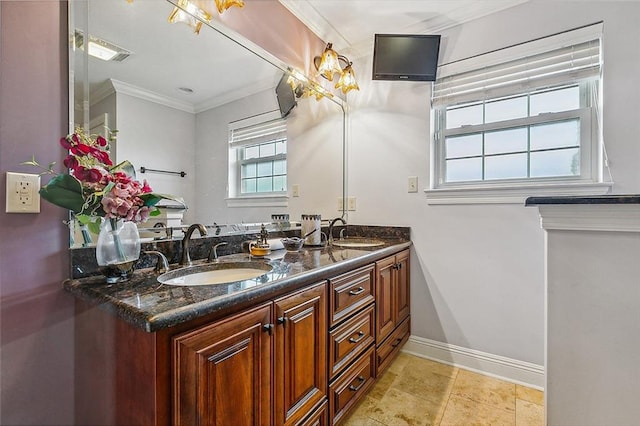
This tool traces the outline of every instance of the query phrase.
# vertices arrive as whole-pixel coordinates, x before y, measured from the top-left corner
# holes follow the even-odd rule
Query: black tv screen
[[[288,74],[284,73],[275,89],[277,100],[281,114],[282,118],[285,118],[297,104],[296,101],[294,92],[287,80],[288,80]]]
[[[440,42],[440,35],[418,35],[396,34],[375,34],[373,64],[373,80],[395,80],[418,81],[435,81]]]

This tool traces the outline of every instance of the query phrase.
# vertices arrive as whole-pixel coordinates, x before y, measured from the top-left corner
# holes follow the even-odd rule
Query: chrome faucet
[[[227,242],[222,242],[215,244],[211,249],[208,258],[208,262],[216,261],[217,263],[218,259],[217,248],[221,246],[227,245]]]
[[[183,238],[182,243],[182,253],[180,263],[180,265],[191,265],[191,261],[189,253],[189,242],[193,233],[197,229],[199,232],[200,236],[207,236],[207,231],[203,224],[191,224],[188,228]]]
[[[328,232],[328,245],[330,246],[332,245],[334,240],[333,235],[333,229],[337,221],[342,221],[343,225],[347,225],[347,223],[342,217],[338,217],[330,221]]]

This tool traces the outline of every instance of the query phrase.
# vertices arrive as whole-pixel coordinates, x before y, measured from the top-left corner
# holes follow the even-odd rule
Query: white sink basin
[[[223,284],[234,282],[249,280],[263,275],[269,272],[273,269],[270,265],[259,262],[224,262],[213,264],[203,265],[187,267],[167,272],[158,277],[158,281],[163,284],[179,286],[193,286]]]
[[[368,238],[346,238],[346,239],[333,240],[333,245],[338,247],[349,248],[361,248],[376,247],[381,246],[385,244],[384,242],[379,240]]]

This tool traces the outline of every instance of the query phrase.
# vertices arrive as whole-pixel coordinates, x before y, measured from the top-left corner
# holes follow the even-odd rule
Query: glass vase
[[[108,283],[113,283],[121,281],[125,281],[130,278],[134,270],[134,264],[138,260],[140,253],[140,239],[137,227],[135,223],[129,221],[113,219],[107,219],[102,222],[96,248],[96,257],[98,265],[102,267],[102,271],[105,276]]]

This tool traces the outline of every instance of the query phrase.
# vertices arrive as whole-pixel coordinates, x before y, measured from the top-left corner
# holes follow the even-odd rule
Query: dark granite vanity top
[[[589,196],[554,196],[546,197],[540,196],[532,197],[528,197],[525,202],[526,206],[544,205],[589,204],[640,204],[640,195],[636,194],[630,195],[611,195]]]
[[[406,239],[384,239],[385,245],[371,248],[338,248],[304,249],[298,252],[275,251],[269,256],[259,260],[270,264],[274,269],[260,277],[245,281],[221,284],[193,286],[177,286],[161,284],[157,281],[158,274],[151,267],[136,271],[129,281],[107,285],[103,276],[96,276],[64,281],[64,288],[79,298],[110,311],[122,319],[149,332],[155,332],[206,315],[218,312],[230,313],[274,298],[286,293],[374,262],[409,247],[412,243]],[[249,260],[249,254],[242,253],[219,257],[219,262],[242,261]]]

